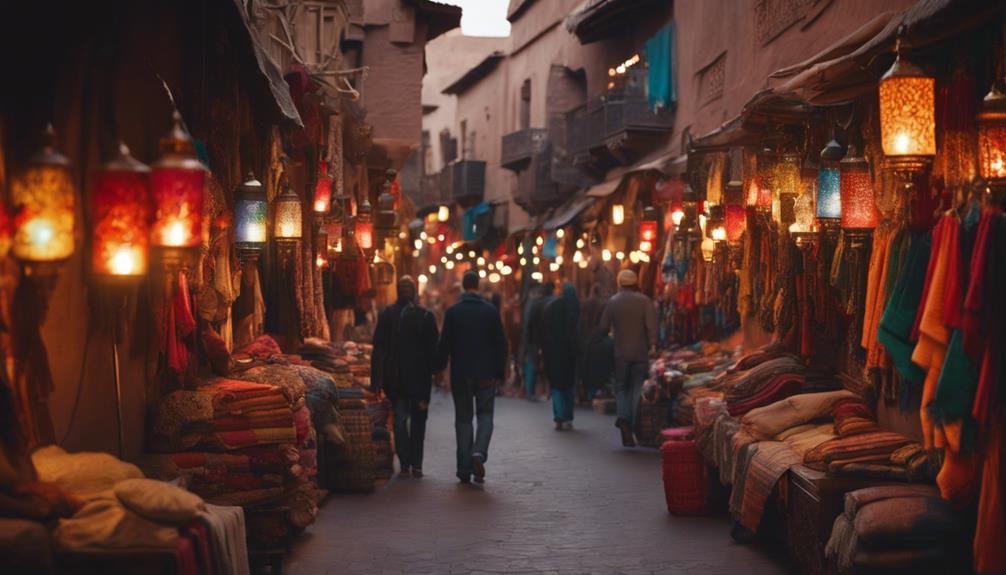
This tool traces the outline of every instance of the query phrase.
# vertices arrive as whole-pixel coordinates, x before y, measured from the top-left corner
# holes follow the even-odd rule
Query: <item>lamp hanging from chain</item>
[[[855,146],[850,145],[847,153],[840,163],[841,189],[841,228],[849,232],[862,231],[872,231],[877,225],[879,218],[879,214],[875,204],[872,178],[869,165],[865,158],[859,155]]]
[[[988,94],[984,97],[981,108],[977,116],[978,126],[978,153],[979,175],[991,189],[1006,189],[1006,95],[994,84]]]
[[[755,182],[750,190],[756,194],[753,200],[749,196],[749,204],[762,211],[772,210],[775,169],[777,161],[775,154],[771,149],[766,147],[761,150],[757,157]]]
[[[358,208],[355,224],[355,234],[356,240],[360,248],[366,251],[374,249],[374,225],[371,219],[372,208],[368,198],[365,195]]]
[[[185,250],[196,247],[201,243],[204,200],[204,187],[207,168],[197,157],[192,139],[183,126],[181,114],[176,110],[172,114],[173,128],[160,142],[160,157],[152,166],[150,178],[151,192],[155,213],[151,233],[151,245],[171,251]]]
[[[302,227],[303,223],[302,206],[300,199],[290,187],[285,174],[282,179],[282,191],[276,198],[274,202],[275,213],[274,218],[274,235],[277,241],[284,244],[295,242],[301,239],[303,234]]]
[[[244,181],[234,192],[234,214],[236,237],[236,246],[241,259],[247,261],[253,261],[257,259],[265,247],[267,240],[267,222],[268,204],[264,186],[255,178],[253,173],[249,172]]]
[[[149,189],[150,168],[132,157],[127,146],[120,142],[117,156],[94,172],[92,179],[92,190],[90,208],[92,221],[91,236],[91,264],[93,273],[105,281],[121,282],[138,279],[147,273],[148,269],[151,218],[153,213]]]
[[[936,152],[935,123],[935,79],[927,75],[917,66],[903,58],[901,54],[901,38],[896,42],[896,57],[892,66],[882,77],[879,84],[879,110],[882,147],[885,155],[885,163],[908,182],[911,174],[922,170],[930,164]]]
[[[845,154],[842,146],[833,138],[822,150],[820,154],[820,165],[818,179],[816,209],[816,216],[824,227],[838,222],[841,217],[841,186],[840,163]]]
[[[314,194],[312,206],[313,212],[317,214],[326,214],[330,211],[331,207],[333,180],[329,172],[328,164],[325,160],[321,160],[318,165],[317,178],[314,189]]]

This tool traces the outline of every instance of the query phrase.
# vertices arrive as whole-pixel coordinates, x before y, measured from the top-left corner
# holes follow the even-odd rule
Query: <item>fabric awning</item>
[[[607,197],[614,193],[621,183],[627,170],[623,168],[616,168],[610,172],[606,180],[587,189],[586,195],[590,197],[599,198]]]
[[[543,227],[546,230],[554,230],[569,224],[577,218],[582,212],[598,200],[585,194],[577,194],[563,205],[559,207],[549,219],[544,222]]]
[[[274,101],[281,115],[299,127],[303,127],[303,122],[291,96],[290,90],[281,70],[268,54],[260,43],[257,36],[251,28],[246,16],[245,8],[240,0],[234,0],[233,4],[241,21],[242,27],[246,34],[254,55],[259,72],[267,84]]]

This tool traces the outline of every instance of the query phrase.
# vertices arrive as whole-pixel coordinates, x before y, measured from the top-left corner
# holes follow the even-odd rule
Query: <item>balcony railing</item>
[[[626,75],[624,86],[621,91],[609,94],[604,106],[604,137],[607,138],[623,132],[637,131],[642,132],[665,132],[673,129],[673,114],[671,110],[664,108],[656,112],[650,109],[646,96],[647,74],[646,69],[630,69]]]
[[[553,179],[552,168],[552,154],[549,146],[543,151],[536,154],[530,159],[527,169],[520,171],[518,175],[518,185],[514,200],[527,211],[531,213],[538,213],[561,202],[562,197],[560,188]]]
[[[538,128],[526,128],[503,135],[501,146],[501,164],[504,168],[517,171],[524,169],[529,163],[533,155],[542,151],[547,144],[548,134],[546,129]]]
[[[443,203],[444,199],[442,181],[442,172],[437,172],[430,174],[426,174],[421,177],[420,184],[420,196],[417,200],[417,207],[425,207]]]
[[[486,162],[474,160],[457,160],[448,166],[449,180],[449,198],[463,206],[471,206],[481,202],[485,192],[486,172]]]

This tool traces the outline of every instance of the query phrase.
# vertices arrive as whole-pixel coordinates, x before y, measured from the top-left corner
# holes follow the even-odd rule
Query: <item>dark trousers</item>
[[[413,468],[422,469],[424,442],[428,412],[428,402],[402,397],[395,399],[394,408],[394,430],[395,448],[402,470]]]
[[[455,422],[457,445],[457,474],[459,478],[469,478],[472,474],[472,455],[479,455],[484,463],[488,458],[488,449],[493,430],[494,403],[497,382],[493,380],[485,381],[452,382],[452,393],[455,410]],[[477,429],[473,429],[473,415],[477,420]]]

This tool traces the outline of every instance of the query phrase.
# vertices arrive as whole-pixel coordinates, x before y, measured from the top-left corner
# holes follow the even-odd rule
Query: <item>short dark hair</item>
[[[479,285],[479,277],[477,273],[472,270],[469,270],[464,273],[462,281],[462,286],[464,290],[474,290],[478,289]]]
[[[554,293],[555,289],[555,283],[551,280],[543,283],[543,291],[546,295],[550,295]]]

